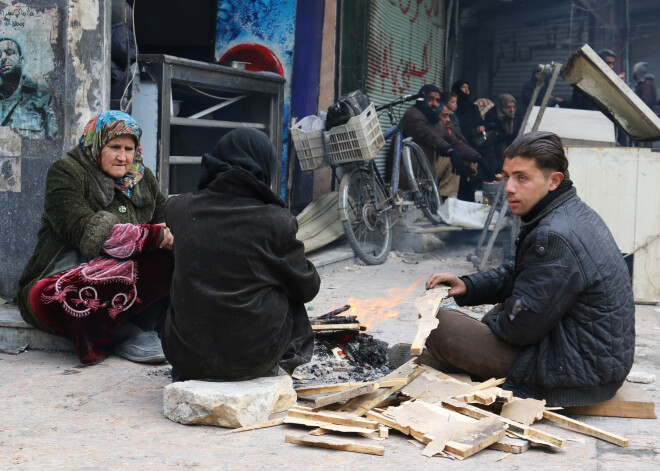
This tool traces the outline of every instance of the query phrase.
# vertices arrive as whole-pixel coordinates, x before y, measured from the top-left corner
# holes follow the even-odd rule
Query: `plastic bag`
[[[490,210],[490,206],[485,205],[472,202],[463,201],[453,197],[446,199],[443,205],[439,208],[438,213],[444,222],[449,225],[473,229],[481,229],[484,227],[488,214]],[[493,230],[499,216],[499,212],[495,211],[488,230]]]

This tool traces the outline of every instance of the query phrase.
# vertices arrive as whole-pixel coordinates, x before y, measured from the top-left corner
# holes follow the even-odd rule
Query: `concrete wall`
[[[0,1],[0,38],[8,37],[20,44],[22,58],[22,74],[33,84],[16,92],[26,95],[19,104],[15,95],[0,98],[0,247],[0,297],[11,298],[15,295],[17,281],[34,248],[43,205],[45,175],[50,165],[76,143],[85,125],[92,115],[106,109],[109,103],[109,26],[110,2],[103,0],[23,0],[19,1]],[[0,76],[0,90],[4,80]]]

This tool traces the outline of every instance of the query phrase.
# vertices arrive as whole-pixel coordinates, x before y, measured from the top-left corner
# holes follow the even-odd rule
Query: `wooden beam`
[[[384,447],[375,445],[366,445],[345,440],[304,436],[285,435],[285,442],[315,447],[354,452],[384,456],[385,451]]]
[[[277,426],[283,424],[285,417],[279,418],[263,422],[248,426],[238,428],[220,433],[219,435],[223,435],[236,433],[253,430],[270,427]]]
[[[635,418],[645,418],[656,419],[657,417],[654,411],[655,403],[647,392],[624,380],[624,383],[613,398],[607,401],[589,406],[569,407],[564,408],[563,412],[572,415],[584,415]]]
[[[324,396],[316,399],[314,404],[316,408],[318,408],[333,404],[371,393],[378,389],[378,383],[370,383],[358,387]]]
[[[441,305],[442,301],[446,298],[449,291],[449,287],[438,287],[427,291],[424,296],[420,297],[415,300],[415,306],[419,314],[418,329],[416,336],[411,346],[411,355],[421,355],[427,338],[431,332],[438,325],[438,321],[436,317]]]
[[[545,411],[543,414],[543,418],[558,423],[578,432],[615,444],[622,447],[627,447],[629,442],[627,438],[620,436],[586,424],[553,412]]]

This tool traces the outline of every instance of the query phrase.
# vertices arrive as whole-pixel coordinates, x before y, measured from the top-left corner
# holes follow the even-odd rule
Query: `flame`
[[[369,329],[378,324],[390,318],[397,317],[401,313],[394,308],[403,302],[404,300],[424,278],[420,278],[407,288],[404,289],[396,287],[389,289],[386,296],[363,299],[358,299],[351,296],[347,302],[351,307],[344,315],[356,316],[360,324],[364,325]]]

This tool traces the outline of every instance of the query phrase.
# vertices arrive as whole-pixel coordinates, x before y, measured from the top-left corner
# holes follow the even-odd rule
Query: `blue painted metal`
[[[291,92],[291,116],[299,120],[309,115],[316,115],[318,106],[323,24],[325,1],[308,1],[302,0],[297,2],[295,36],[294,57]],[[302,173],[300,166],[296,163],[291,199],[293,206],[303,207],[312,200],[313,182],[313,172]]]

